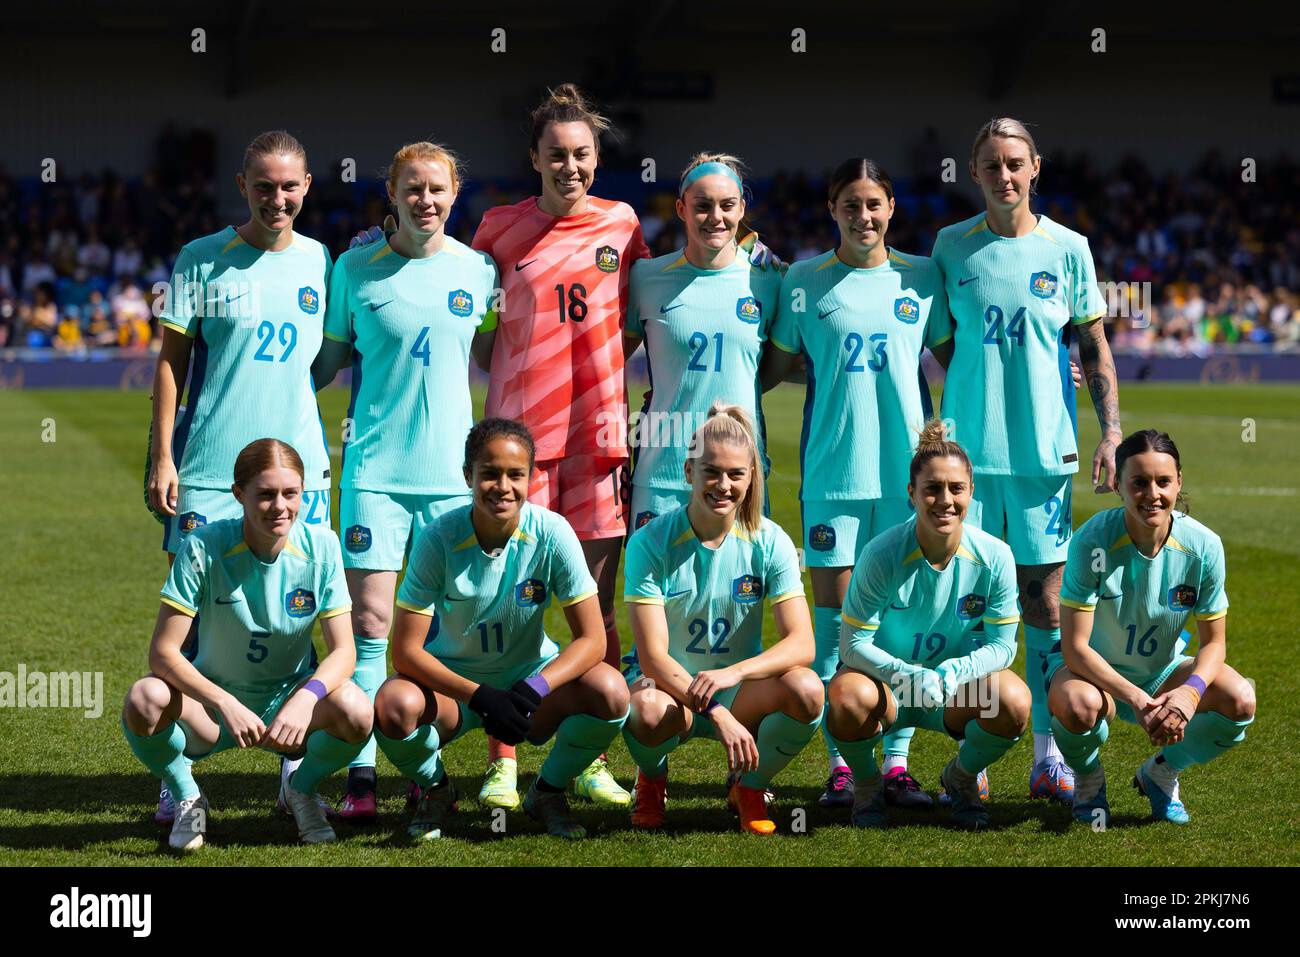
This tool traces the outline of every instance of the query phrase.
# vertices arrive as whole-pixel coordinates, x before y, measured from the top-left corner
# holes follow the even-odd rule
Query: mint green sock
[[[906,759],[909,754],[911,741],[916,729],[912,725],[892,730],[885,734],[883,740],[884,744],[883,751],[885,756],[896,756]]]
[[[822,681],[826,691],[825,700],[829,702],[828,684],[836,672],[839,661],[839,641],[842,619],[841,608],[814,606],[813,613],[815,648],[815,656],[811,666]],[[826,710],[824,706],[821,718],[821,729],[832,768],[838,763],[841,756],[825,724]]]
[[[880,772],[875,755],[875,749],[882,739],[881,733],[870,738],[856,741],[848,741],[835,737],[833,739],[840,753],[852,771],[856,780],[865,780],[879,776]]]
[[[421,786],[426,787],[441,780],[445,774],[441,760],[439,735],[434,724],[419,725],[407,738],[393,739],[386,736],[376,727],[374,731],[374,737],[379,747],[401,773]]]
[[[373,706],[377,691],[387,677],[387,667],[386,656],[389,643],[387,639],[353,635],[356,648],[356,664],[352,681],[365,692]],[[350,762],[349,767],[359,767],[374,768],[376,761],[376,743],[373,733],[364,744],[358,755]]]
[[[167,729],[163,729],[152,735],[137,735],[128,728],[123,719],[121,726],[125,737],[132,751],[151,772],[165,783],[176,801],[187,800],[198,796],[200,792],[191,772],[191,762],[184,756],[185,734],[179,722],[173,722]]]
[[[312,794],[316,792],[322,780],[348,764],[364,746],[364,742],[348,743],[320,729],[307,736],[306,754],[290,780],[290,786],[301,793]]]
[[[554,788],[561,789],[605,751],[624,725],[628,717],[627,713],[615,719],[606,720],[587,714],[575,714],[563,719],[556,732],[554,744],[539,773],[541,778]]]
[[[959,748],[957,758],[962,768],[973,775],[994,763],[1006,753],[1020,740],[1020,736],[1009,738],[991,733],[980,727],[976,719],[971,719],[965,727],[964,739]]]
[[[1061,753],[1069,767],[1075,771],[1076,775],[1089,774],[1098,769],[1100,748],[1108,738],[1108,723],[1105,718],[1099,718],[1096,724],[1088,731],[1078,734],[1070,731],[1054,716],[1052,722],[1052,732]]]
[[[1024,627],[1026,655],[1025,660],[1025,678],[1031,693],[1031,732],[1038,734],[1048,734],[1052,732],[1052,718],[1048,704],[1048,693],[1043,680],[1047,656],[1060,641],[1060,629],[1041,629],[1025,623]]]
[[[1242,721],[1235,721],[1217,712],[1209,711],[1195,714],[1186,726],[1182,741],[1165,747],[1162,752],[1167,763],[1179,772],[1194,764],[1206,763],[1220,756],[1244,740],[1246,727],[1253,722],[1253,718]]]
[[[764,787],[793,760],[815,735],[822,720],[821,714],[809,722],[800,721],[779,711],[762,718],[755,741],[759,754],[759,764],[756,770],[744,773],[739,781],[743,786],[753,788]]]
[[[639,770],[649,778],[656,779],[667,773],[667,756],[681,744],[680,735],[674,735],[658,745],[646,745],[637,740],[624,725],[623,738],[630,754]]]

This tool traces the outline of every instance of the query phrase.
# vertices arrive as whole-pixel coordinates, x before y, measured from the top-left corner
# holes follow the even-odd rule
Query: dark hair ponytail
[[[1181,475],[1181,463],[1177,446],[1168,434],[1154,429],[1148,429],[1135,432],[1126,437],[1115,450],[1115,469],[1117,486],[1122,477],[1125,463],[1132,456],[1149,452],[1154,452],[1166,454],[1173,458],[1177,469]],[[1190,506],[1180,488],[1174,507],[1185,514],[1190,514]]]

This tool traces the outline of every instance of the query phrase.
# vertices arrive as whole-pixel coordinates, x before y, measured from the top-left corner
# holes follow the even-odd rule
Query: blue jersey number
[[[887,333],[871,334],[866,341],[859,333],[849,333],[845,340],[844,347],[850,353],[845,368],[846,372],[860,372],[869,369],[875,372],[883,371],[887,364],[887,357],[885,350],[887,343]],[[872,354],[864,367],[859,361],[865,346]],[[867,346],[868,341],[871,345]]]
[[[256,632],[250,639],[249,646],[249,650],[246,654],[246,658],[250,663],[259,664],[265,660],[269,653],[268,647],[257,640],[259,638],[265,638],[270,636],[268,632]]]
[[[1154,636],[1158,626],[1152,625],[1139,639],[1136,635],[1137,625],[1127,625],[1128,639],[1125,654],[1130,656],[1134,654],[1136,643],[1136,651],[1138,655],[1145,657],[1151,657],[1157,649],[1158,641]]]
[[[731,650],[725,646],[725,642],[731,630],[731,623],[724,617],[718,617],[712,624],[713,641],[708,647],[704,646],[710,631],[710,627],[704,619],[692,619],[688,629],[693,638],[690,644],[685,649],[687,653],[700,654],[727,654]]]
[[[706,362],[701,362],[707,352],[710,338],[701,332],[693,332],[690,337],[688,343],[690,348],[694,350],[687,367],[689,371],[710,371]],[[724,333],[717,333],[712,336],[715,346],[712,372],[721,372],[722,349]]]
[[[268,351],[278,337],[279,345],[286,347],[279,357],[280,362],[286,362],[296,345],[297,335],[296,328],[290,321],[282,324],[277,335],[275,327],[271,322],[263,320],[259,325],[257,332],[260,342],[254,356],[254,360],[271,362],[275,361],[275,357]]]
[[[489,629],[487,623],[478,623],[477,627],[479,631],[481,642],[482,654],[491,654],[489,640]],[[492,624],[491,628],[495,638],[496,652],[498,655],[504,653],[504,643],[502,625],[500,622]]]
[[[1043,506],[1048,516],[1048,520],[1043,533],[1049,536],[1055,536],[1058,545],[1063,545],[1071,537],[1071,507],[1070,494],[1068,490],[1063,497],[1052,496]]]
[[[413,358],[421,360],[426,369],[430,363],[430,347],[428,338],[430,327],[426,326],[421,328],[415,342],[412,346],[409,353]]]
[[[922,647],[924,643],[924,650],[930,652],[925,656],[924,661],[931,661],[942,651],[946,643],[946,638],[943,634],[935,632],[926,636],[921,632],[914,634],[915,642],[913,657],[913,662],[921,660]]]
[[[1002,309],[995,305],[989,305],[984,318],[986,327],[983,344],[988,345],[1000,345],[1003,341],[1003,328],[1004,314]],[[1024,347],[1026,309],[1022,306],[1018,309],[1004,330],[1007,339],[1014,340],[1018,346]]]

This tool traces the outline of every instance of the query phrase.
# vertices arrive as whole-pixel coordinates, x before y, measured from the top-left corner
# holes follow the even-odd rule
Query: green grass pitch
[[[340,827],[339,844],[298,847],[292,823],[274,813],[277,760],[264,752],[227,753],[195,767],[212,804],[208,846],[184,866],[291,864],[847,865],[960,864],[1139,865],[1297,864],[1300,828],[1288,777],[1297,753],[1296,679],[1287,653],[1296,633],[1300,544],[1300,387],[1125,385],[1120,392],[1125,431],[1156,425],[1171,432],[1183,451],[1185,486],[1194,514],[1224,537],[1228,559],[1229,662],[1258,683],[1259,715],[1244,744],[1220,761],[1185,773],[1182,793],[1193,819],[1187,828],[1146,822],[1147,803],[1127,783],[1149,746],[1135,727],[1118,724],[1103,754],[1115,818],[1105,835],[1069,825],[1067,809],[1027,799],[1028,736],[992,770],[991,830],[973,835],[949,829],[946,811],[895,813],[892,829],[866,834],[847,826],[846,815],[816,808],[826,769],[820,737],[776,780],[778,836],[765,839],[740,834],[723,801],[724,758],[713,742],[691,742],[672,755],[667,828],[659,835],[634,833],[622,813],[575,805],[594,836],[574,845],[550,838],[520,813],[508,814],[501,834],[474,799],[485,760],[483,735],[473,734],[449,747],[446,762],[464,797],[448,838],[420,848],[403,845],[403,784],[381,757],[380,822],[369,828]],[[146,668],[146,651],[165,567],[160,528],[142,506],[141,475],[149,408],[145,392],[7,391],[0,400],[0,467],[6,547],[0,553],[0,670],[104,672],[103,714],[92,720],[72,710],[0,709],[0,865],[162,864],[176,861],[161,851],[166,833],[151,821],[158,788],[123,742],[118,715],[125,690]],[[765,402],[773,463],[772,516],[799,540],[797,443],[803,392],[784,385]],[[954,745],[941,735],[921,733],[914,740],[912,770],[932,794]],[[1096,496],[1082,475],[1073,488],[1075,526],[1118,498]],[[323,394],[322,412],[335,442],[347,395],[335,388]],[[1089,461],[1098,431],[1090,409],[1080,408],[1082,460]],[[614,772],[629,787],[635,769],[619,742],[610,754]],[[521,748],[521,783],[525,787],[541,763],[540,749]],[[325,782],[325,794],[338,798],[342,775]],[[562,617],[552,608],[551,631],[563,640]],[[625,615],[619,608],[623,640],[631,642]],[[790,833],[800,819],[807,832]]]

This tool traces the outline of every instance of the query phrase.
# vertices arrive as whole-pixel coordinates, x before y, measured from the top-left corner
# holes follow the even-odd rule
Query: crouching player
[[[628,671],[633,707],[623,735],[638,767],[632,822],[638,828],[656,828],[664,822],[668,754],[691,737],[711,737],[725,745],[730,770],[741,775],[728,794],[743,831],[768,835],[776,829],[766,812],[763,789],[815,735],[823,709],[823,687],[809,666],[815,654],[812,627],[794,546],[782,528],[762,516],[763,474],[751,422],[741,407],[715,403],[691,443],[684,470],[691,487],[689,502],[657,517],[630,536],[625,569],[625,594],[639,662]],[[764,652],[761,632],[764,597],[770,598],[779,640]]]
[[[182,538],[168,577],[150,649],[150,675],[137,681],[127,694],[122,719],[125,737],[136,756],[165,783],[178,804],[169,841],[171,848],[187,852],[202,847],[209,805],[192,777],[189,761],[231,748],[257,746],[304,759],[281,791],[305,843],[332,841],[336,837],[314,795],[321,780],[352,761],[370,734],[373,713],[364,693],[350,679],[356,662],[339,540],[327,526],[297,522],[303,496],[304,466],[297,452],[284,442],[267,438],[250,443],[235,459],[233,493],[243,509],[242,517],[210,522]],[[192,664],[180,652],[194,617],[199,616],[198,652]],[[315,669],[311,633],[318,619],[328,653]]]
[[[477,726],[506,744],[556,742],[524,799],[523,810],[558,837],[583,838],[587,831],[571,817],[563,791],[615,739],[628,714],[628,691],[617,670],[604,662],[605,638],[596,585],[587,568],[577,536],[562,516],[526,502],[534,461],[534,442],[526,426],[511,420],[490,417],[475,425],[466,439],[464,470],[474,501],[439,515],[418,534],[398,596],[393,651],[394,674],[379,690],[375,703],[378,745],[400,771],[424,789],[407,832],[415,840],[439,839],[458,795],[441,764],[441,747]],[[574,638],[561,652],[545,632],[542,617],[552,598],[560,603]],[[425,648],[430,615],[440,617],[440,630]]]
[[[1028,686],[1011,671],[1018,618],[1015,563],[1008,545],[963,521],[972,500],[973,475],[970,460],[962,447],[946,439],[942,423],[933,420],[923,430],[910,466],[908,492],[916,515],[870,541],[855,564],[844,605],[840,655],[843,665],[829,684],[827,721],[834,742],[854,773],[855,798],[850,821],[861,828],[886,825],[885,797],[873,750],[885,731],[916,726],[945,733],[961,741],[957,755],[944,769],[941,782],[951,798],[955,822],[974,829],[988,824],[978,785],[979,772],[1011,750],[1025,728],[1031,706]]]
[[[1190,820],[1179,796],[1179,773],[1193,764],[1206,763],[1240,743],[1255,714],[1255,695],[1250,683],[1225,662],[1227,598],[1224,589],[1224,554],[1220,537],[1185,513],[1179,452],[1168,434],[1146,429],[1130,435],[1118,446],[1114,460],[1123,507],[1098,512],[1076,532],[1069,550],[1062,590],[1062,640],[1048,656],[1044,675],[1059,748],[1076,773],[1074,818],[1102,829],[1110,821],[1105,776],[1098,756],[1114,716],[1139,724],[1162,750],[1139,766],[1133,783],[1150,801],[1153,818],[1183,824]],[[1200,646],[1194,658],[1184,655],[1183,627],[1191,615],[1196,619]]]

